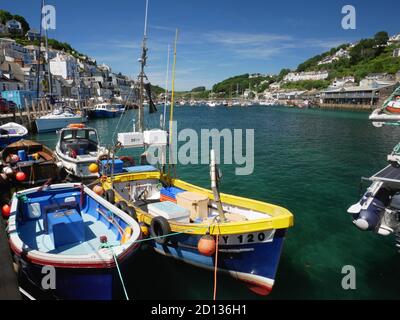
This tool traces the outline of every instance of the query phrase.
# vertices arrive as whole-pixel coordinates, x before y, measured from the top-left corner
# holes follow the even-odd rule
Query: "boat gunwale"
[[[293,226],[293,214],[288,210],[280,206],[257,200],[221,193],[221,201],[226,204],[252,210],[269,215],[269,217],[258,219],[234,222],[220,223],[181,223],[169,221],[172,232],[180,232],[190,234],[200,235],[209,232],[214,235],[221,234],[238,234],[256,232],[274,229],[286,229]],[[166,181],[166,176],[161,175],[159,171],[150,171],[137,173],[120,174],[113,177],[107,177],[102,179],[102,184],[105,189],[112,189],[112,183],[127,182],[135,180],[157,179],[162,181]],[[210,200],[214,200],[213,193],[209,190],[188,183],[178,179],[172,179],[171,184],[186,190],[192,191],[206,195]],[[139,208],[135,207],[140,222],[150,225],[153,216],[147,212]],[[114,188],[116,200],[125,200]]]

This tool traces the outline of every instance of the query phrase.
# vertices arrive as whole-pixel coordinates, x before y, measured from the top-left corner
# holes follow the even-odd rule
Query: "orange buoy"
[[[15,176],[16,178],[16,180],[21,182],[25,180],[26,178],[26,174],[24,172],[20,171],[21,172],[17,172]]]
[[[70,124],[69,123],[68,128],[84,128],[85,126],[84,124],[80,123],[72,123],[74,124]]]
[[[91,173],[97,173],[99,170],[99,166],[95,163],[91,163],[88,168]]]
[[[142,234],[146,237],[149,235],[149,229],[147,225],[145,223],[141,222],[142,223],[139,223]]]
[[[95,185],[93,188],[93,190],[97,195],[102,196],[104,194],[104,190],[102,186],[100,185]]]
[[[214,238],[208,234],[207,234],[203,236],[202,236],[199,241],[198,244],[198,251],[202,254],[207,256],[211,256],[215,253],[216,247],[216,242]]]
[[[131,227],[126,227],[122,236],[121,243],[122,244],[124,244],[131,238],[133,231]]]
[[[6,205],[3,205],[2,210],[2,215],[4,219],[8,219],[10,215],[11,209],[11,208],[8,204],[4,204]]]

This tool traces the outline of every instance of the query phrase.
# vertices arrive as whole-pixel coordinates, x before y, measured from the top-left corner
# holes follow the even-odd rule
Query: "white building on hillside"
[[[288,82],[292,82],[308,80],[323,80],[329,77],[328,71],[321,71],[301,72],[291,72],[284,77],[284,81]]]
[[[50,60],[50,72],[54,75],[58,75],[65,79],[73,79],[78,76],[78,65],[76,59],[69,55],[59,53],[56,57]]]
[[[13,19],[6,22],[6,27],[8,30],[8,32],[13,33],[21,34],[23,31],[22,26],[20,22],[14,19]]]
[[[400,57],[400,48],[397,48],[393,50],[393,57]]]
[[[350,86],[354,86],[355,82],[355,78],[352,76],[346,76],[348,77],[339,78],[335,78],[332,82],[330,86],[331,87],[341,87]]]

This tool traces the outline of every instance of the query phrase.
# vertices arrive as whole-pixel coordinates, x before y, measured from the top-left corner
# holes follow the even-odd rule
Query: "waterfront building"
[[[322,104],[337,105],[363,105],[376,106],[395,89],[395,84],[380,84],[377,82],[373,83],[375,84],[365,85],[344,87],[330,88],[322,91],[320,96]]]

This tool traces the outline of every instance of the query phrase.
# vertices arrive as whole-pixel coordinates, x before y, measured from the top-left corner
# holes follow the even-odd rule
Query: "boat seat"
[[[54,245],[56,249],[63,246],[75,243],[85,241],[85,232],[83,220],[81,216],[76,209],[72,208],[73,209],[66,209],[54,211],[48,213],[45,221],[47,221],[47,230],[45,229],[53,241]]]
[[[37,152],[41,158],[42,158],[46,161],[50,161],[53,160],[53,157],[49,154],[43,151],[38,151],[40,152]]]
[[[81,214],[80,207],[78,203],[75,201],[71,201],[71,202],[60,204],[51,204],[44,206],[42,211],[43,213],[44,229],[47,234],[48,232],[48,214],[60,211],[70,210],[74,209],[80,216]]]

